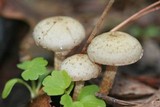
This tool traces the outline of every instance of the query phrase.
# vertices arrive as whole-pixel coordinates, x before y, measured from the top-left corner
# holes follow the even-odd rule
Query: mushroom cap
[[[141,58],[143,54],[143,50],[141,45],[137,39],[126,33],[118,31],[114,32],[109,32],[101,34],[94,38],[89,45],[87,51],[89,58],[94,62],[101,64],[115,66],[119,66],[131,64],[137,61]]]
[[[43,47],[44,48],[46,48],[55,52],[68,51],[72,49],[79,44],[80,44],[85,37],[85,31],[81,23],[78,21],[72,18],[65,16],[54,16],[56,17],[51,17],[43,20],[41,21],[35,26],[33,34],[34,39],[37,45],[39,45]]]
[[[101,67],[98,65],[90,61],[89,57],[87,56],[89,55],[83,54],[78,54],[74,55],[70,57],[67,58],[62,62],[61,67],[60,69],[63,70],[65,70],[71,77],[73,81],[81,81],[90,80],[92,78],[96,78],[99,74],[101,70]]]

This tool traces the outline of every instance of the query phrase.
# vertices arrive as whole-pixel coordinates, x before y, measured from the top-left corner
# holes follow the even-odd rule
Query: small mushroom
[[[108,94],[110,89],[111,89],[116,73],[118,65],[119,66],[128,65],[134,63],[140,59],[142,59],[141,58],[143,54],[143,50],[141,45],[137,39],[126,33],[118,31],[114,31],[116,32],[112,32],[104,33],[95,37],[89,45],[87,51],[89,58],[94,62],[99,64],[108,65],[102,81],[100,87],[100,92],[106,94]]]
[[[39,45],[43,47],[43,48],[47,48],[47,49],[55,52],[55,69],[59,69],[59,66],[67,53],[68,53],[76,46],[80,44],[85,37],[85,31],[81,23],[74,19],[66,16],[54,16],[56,17],[51,17],[43,20],[41,21],[35,26],[33,34],[34,39],[37,45]]]
[[[96,78],[99,74],[101,70],[101,66],[100,68],[99,65],[96,64],[90,61],[90,60],[86,54],[77,54],[75,55],[74,55],[70,57],[69,57],[62,62],[61,66],[61,70],[64,70],[71,76],[72,80],[76,82],[75,89],[74,88],[73,99],[75,100],[77,99],[77,95],[78,95],[81,89],[84,85],[84,81],[89,80],[93,78]]]

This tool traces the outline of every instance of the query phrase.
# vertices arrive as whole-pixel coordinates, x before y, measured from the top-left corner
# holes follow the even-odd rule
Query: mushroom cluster
[[[64,16],[54,16],[56,17],[51,17],[43,20],[41,21],[35,26],[33,34],[34,39],[37,45],[43,46],[42,47],[52,51],[55,52],[55,69],[59,69],[59,67],[64,58],[65,55],[69,52],[76,46],[78,45],[84,40],[85,36],[85,32],[84,28],[80,22],[70,17]]]
[[[142,56],[143,54],[143,50],[141,45],[137,39],[126,33],[118,31],[104,33],[97,36],[92,40],[87,49],[87,54],[79,54],[73,55],[65,59],[65,55],[71,51],[74,47],[78,45],[84,40],[85,36],[85,31],[82,25],[76,20],[72,18],[64,16],[56,16],[58,17],[53,17],[45,19],[38,23],[34,30],[33,36],[36,43],[36,44],[55,52],[55,69],[65,70],[71,77],[74,82],[75,80],[75,86],[73,95],[73,99],[76,100],[78,95],[79,94],[81,89],[84,85],[84,81],[89,80],[93,78],[96,78],[101,71],[101,67],[96,64],[107,65],[106,71],[104,74],[104,76],[100,86],[100,93],[107,94],[108,94],[111,88],[116,74],[117,68],[119,66],[128,65],[134,63],[139,60]]]

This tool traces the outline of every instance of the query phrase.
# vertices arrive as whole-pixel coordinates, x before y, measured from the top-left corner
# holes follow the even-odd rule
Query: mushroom
[[[90,60],[87,54],[77,54],[72,56],[71,56],[67,58],[62,62],[61,66],[61,70],[64,70],[71,76],[72,80],[76,82],[73,95],[73,99],[76,100],[79,93],[81,89],[84,85],[84,81],[89,80],[93,78],[96,78],[99,74],[101,71],[101,67],[98,67],[100,66],[96,64],[91,61]]]
[[[33,34],[33,37],[37,45],[39,45],[43,47],[43,48],[47,48],[47,49],[55,52],[55,62],[54,60],[55,65],[55,69],[59,69],[59,66],[67,53],[68,53],[76,46],[80,44],[85,37],[85,31],[81,23],[74,19],[66,16],[54,16],[56,17],[51,17],[43,20],[41,21],[35,26]]]
[[[108,94],[110,89],[111,89],[116,73],[118,65],[119,66],[128,65],[134,63],[140,59],[142,59],[141,58],[143,54],[143,50],[141,45],[137,39],[126,33],[118,31],[114,31],[116,32],[109,32],[101,34],[94,38],[89,45],[87,51],[89,58],[94,62],[99,64],[108,65],[102,81],[100,87],[100,93],[107,94]]]

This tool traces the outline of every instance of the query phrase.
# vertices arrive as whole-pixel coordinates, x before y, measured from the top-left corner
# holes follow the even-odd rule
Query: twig
[[[136,102],[138,103],[134,102],[126,101],[113,98],[106,95],[100,93],[96,93],[96,96],[104,100],[109,104],[117,106],[123,106],[127,107],[125,106],[130,107],[160,107],[160,89],[158,90],[150,97],[145,101],[140,103]]]
[[[87,45],[88,46],[92,39],[93,39],[100,29],[104,20],[104,19],[112,5],[113,5],[114,1],[115,0],[110,0],[108,4],[106,6],[102,14],[98,20],[98,21],[91,33],[86,42],[81,52],[82,53],[84,53],[86,50]]]
[[[146,7],[133,15],[118,25],[111,30],[112,31],[116,31],[128,24],[128,23],[133,21],[149,13],[157,10],[160,9],[159,7],[154,7],[160,4],[160,1],[158,1]]]
[[[147,11],[142,13],[141,15],[136,17],[135,20],[145,15],[158,10],[160,9],[160,6],[158,6],[156,7],[151,9]]]
[[[149,97],[147,101],[141,104],[139,104],[135,106],[132,107],[160,107],[160,89],[158,90],[154,93],[155,94],[150,97],[150,99]]]
[[[126,101],[121,100],[110,97],[106,95],[100,93],[96,93],[96,96],[104,100],[109,104],[119,106],[129,106],[130,107],[138,105],[138,103],[137,103]]]

